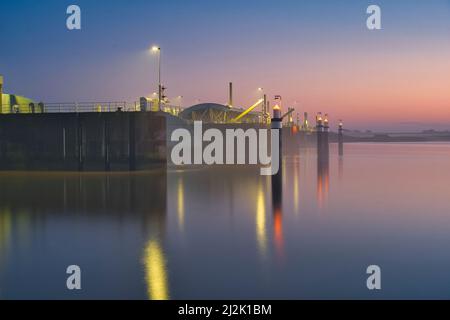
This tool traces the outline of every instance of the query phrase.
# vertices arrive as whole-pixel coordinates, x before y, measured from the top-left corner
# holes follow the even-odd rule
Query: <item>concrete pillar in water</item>
[[[321,112],[318,112],[316,116],[316,133],[317,143],[317,147],[318,153],[321,148],[322,139],[323,127],[323,120]]]
[[[272,197],[274,208],[278,208],[281,206],[282,192],[282,172],[283,168],[282,163],[282,126],[281,111],[279,106],[275,105],[273,109],[273,117],[271,121],[271,126],[272,130],[279,130],[279,169],[278,173],[272,176]]]
[[[327,133],[329,132],[329,125],[328,114],[325,114],[323,120],[323,131]]]
[[[318,112],[316,116],[316,131],[317,133],[321,133],[323,130],[323,120],[322,113],[320,112]]]
[[[328,117],[327,113],[323,118],[321,113],[319,112],[316,117],[316,122],[317,144],[317,148],[319,153],[328,152],[328,142],[329,126]]]
[[[325,114],[323,120],[323,148],[325,148],[328,153],[329,145],[329,125],[328,114]]]
[[[329,184],[329,141],[328,137],[329,133],[329,127],[328,118],[326,114],[323,118],[321,113],[318,113],[316,118],[317,144],[317,198],[319,207],[323,206],[327,199]]]
[[[343,124],[342,120],[339,121],[338,134],[338,152],[339,156],[338,169],[338,176],[340,180],[342,180],[343,174],[343,165],[344,145],[343,128]]]
[[[279,150],[280,157],[281,159],[282,149],[282,144],[281,146],[282,138],[282,119],[281,110],[279,106],[277,105],[275,105],[273,109],[273,117],[271,121],[271,128],[274,129],[278,129],[279,131]]]
[[[273,109],[273,117],[271,122],[271,126],[272,130],[279,130],[279,170],[276,175],[272,175],[271,179],[272,199],[274,235],[275,251],[276,249],[277,254],[281,254],[283,249],[283,239],[282,206],[282,172],[283,168],[282,163],[282,126],[281,111],[279,106],[275,105]]]
[[[339,156],[343,156],[344,152],[344,147],[343,128],[343,123],[341,119],[339,123],[338,134],[338,142]]]

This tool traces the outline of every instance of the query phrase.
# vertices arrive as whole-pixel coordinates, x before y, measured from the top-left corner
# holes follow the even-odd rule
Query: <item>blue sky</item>
[[[236,101],[242,105],[249,105],[257,98],[256,87],[264,87],[269,95],[282,94],[287,104],[295,105],[299,111],[328,111],[332,116],[351,119],[354,124],[377,129],[376,125],[366,119],[375,117],[374,106],[378,106],[386,118],[376,118],[378,124],[382,121],[389,127],[389,121],[419,124],[421,120],[424,126],[447,126],[447,121],[437,120],[450,114],[444,113],[446,107],[450,107],[450,99],[433,81],[443,81],[438,62],[450,54],[450,0],[397,0],[385,1],[345,0],[294,1],[182,0],[144,1],[107,0],[51,1],[16,0],[2,3],[0,14],[0,73],[5,76],[5,91],[39,100],[52,102],[73,101],[133,101],[156,90],[156,59],[147,50],[153,43],[162,46],[163,80],[168,88],[168,97],[183,96],[185,105],[191,105],[198,101],[226,102],[227,81],[234,81],[236,88]],[[407,78],[383,87],[383,79],[391,79],[404,71],[410,77],[420,77],[419,91],[423,93],[415,100],[424,102],[414,104],[414,108],[434,108],[439,117],[425,117],[418,111],[412,117],[400,118],[408,103]],[[369,32],[365,25],[368,4],[378,4],[382,9],[383,31]],[[82,31],[68,31],[66,27],[66,7],[71,4],[80,5],[82,12]],[[396,86],[406,97],[393,97],[392,86]],[[426,104],[426,97],[440,95],[437,99]],[[370,100],[366,105],[361,99],[364,95]],[[354,113],[356,104],[360,110],[360,115]],[[423,60],[429,60],[430,66],[422,65]],[[420,66],[414,74],[410,72],[416,66]],[[431,74],[424,74],[424,70],[432,70]],[[367,87],[359,86],[367,81]]]

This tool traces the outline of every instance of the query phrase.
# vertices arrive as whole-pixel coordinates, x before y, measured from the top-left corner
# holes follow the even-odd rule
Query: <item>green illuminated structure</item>
[[[38,107],[36,103],[30,99],[20,96],[11,94],[7,94],[3,93],[3,85],[4,81],[3,76],[0,75],[0,114],[17,113],[27,113],[40,112]]]

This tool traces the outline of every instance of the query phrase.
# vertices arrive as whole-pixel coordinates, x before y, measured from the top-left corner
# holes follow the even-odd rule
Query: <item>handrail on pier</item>
[[[70,103],[38,103],[7,105],[0,105],[0,114],[19,114],[42,113],[83,113],[106,112],[131,112],[148,111],[146,110],[141,110],[141,105],[137,102],[128,103],[126,102],[74,102]],[[178,113],[183,109],[178,106],[165,105],[163,112],[164,111],[170,113]]]

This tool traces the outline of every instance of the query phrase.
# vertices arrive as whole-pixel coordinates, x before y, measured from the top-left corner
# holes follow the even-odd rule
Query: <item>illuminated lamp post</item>
[[[151,50],[153,52],[158,54],[158,110],[161,111],[162,90],[161,77],[161,48],[157,46],[153,46]]]

